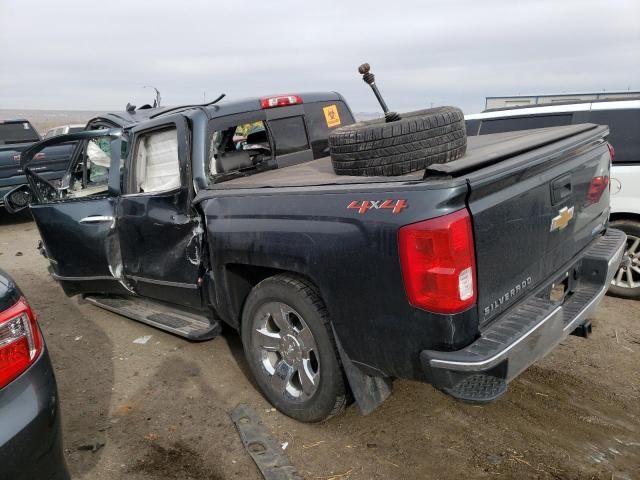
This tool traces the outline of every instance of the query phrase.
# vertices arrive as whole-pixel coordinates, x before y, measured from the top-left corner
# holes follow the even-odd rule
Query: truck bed
[[[536,129],[468,137],[467,152],[463,158],[446,164],[435,164],[426,169],[399,176],[356,176],[336,175],[333,170],[330,157],[326,157],[292,166],[264,172],[231,180],[213,185],[211,189],[230,189],[270,187],[274,188],[289,187],[397,182],[413,182],[434,177],[456,177],[518,155],[533,151],[547,145],[576,136],[576,143],[582,141],[582,135],[598,127],[593,124],[574,125]],[[563,143],[563,149],[568,146]]]

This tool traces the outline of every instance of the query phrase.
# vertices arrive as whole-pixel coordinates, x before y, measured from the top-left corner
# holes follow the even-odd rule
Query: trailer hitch
[[[385,114],[386,123],[396,121],[402,119],[398,113],[390,111],[380,92],[375,83],[375,78],[374,74],[370,72],[370,66],[367,62],[358,67],[358,71],[362,76],[364,82],[368,84],[371,88],[382,109]]]

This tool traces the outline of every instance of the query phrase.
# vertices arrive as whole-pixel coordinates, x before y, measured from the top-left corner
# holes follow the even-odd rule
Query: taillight
[[[287,106],[291,105],[302,104],[303,102],[301,97],[297,95],[280,95],[282,96],[265,97],[260,100],[262,109],[265,109],[277,107]]]
[[[28,368],[39,355],[43,347],[43,341],[32,310],[22,297],[15,305],[0,313],[0,390],[16,378]]]
[[[464,312],[476,302],[477,295],[475,287],[476,270],[475,265],[475,255],[470,214],[464,209],[447,215],[405,226],[399,229],[399,252],[405,289],[409,301],[413,306],[437,313],[450,314]]]
[[[607,143],[611,159],[611,162],[613,162],[615,158],[615,150],[614,146],[610,143]]]
[[[609,176],[597,176],[592,178],[592,179],[587,192],[586,206],[588,206],[599,202],[604,192],[609,186]]]

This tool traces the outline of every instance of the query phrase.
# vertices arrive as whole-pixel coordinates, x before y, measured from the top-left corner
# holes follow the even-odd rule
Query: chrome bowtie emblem
[[[570,222],[574,215],[574,208],[573,206],[569,208],[565,207],[559,210],[559,214],[553,218],[551,224],[550,231],[561,230],[565,228]]]

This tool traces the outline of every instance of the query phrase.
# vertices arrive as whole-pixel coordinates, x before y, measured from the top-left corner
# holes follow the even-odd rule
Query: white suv
[[[612,282],[609,293],[620,297],[640,299],[640,99],[636,100],[614,100],[572,103],[490,110],[465,116],[468,136],[583,123],[591,123],[608,125],[610,129],[609,141],[616,150],[611,175],[611,225],[624,231],[628,237],[627,250],[630,260],[629,264],[623,264]]]

